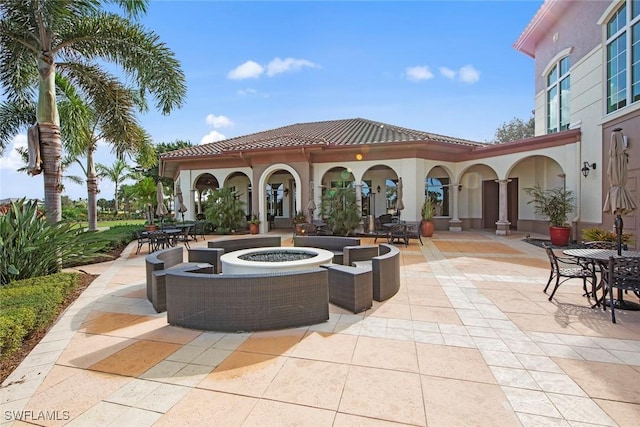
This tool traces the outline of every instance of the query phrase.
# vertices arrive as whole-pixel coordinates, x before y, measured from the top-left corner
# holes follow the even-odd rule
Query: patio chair
[[[613,288],[617,288],[626,291],[631,291],[640,298],[640,258],[622,257],[610,257],[608,265],[607,272],[604,276],[605,293],[609,293],[612,318],[612,323],[616,323],[615,312],[615,300]]]
[[[587,290],[587,281],[591,280],[592,289],[591,293],[597,302],[596,289],[596,280],[595,271],[582,264],[578,259],[574,258],[558,257],[549,245],[542,244],[547,254],[550,264],[550,274],[549,279],[543,291],[546,293],[549,286],[555,277],[555,286],[548,300],[551,301],[559,286],[566,281],[575,278],[583,279],[583,289],[586,295],[590,294]]]
[[[421,237],[420,222],[414,221],[410,221],[412,222],[406,222],[406,229],[407,241],[410,239],[418,239],[421,245],[423,245],[423,243]]]
[[[189,226],[182,229],[181,233],[178,234],[174,236],[174,247],[177,243],[181,242],[189,249],[190,249],[189,240],[192,233],[192,226]]]
[[[399,243],[404,243],[405,246],[408,246],[407,226],[404,224],[397,223],[390,226],[388,234],[388,244]]]
[[[195,221],[194,225],[191,231],[192,232],[192,236],[194,239],[194,241],[197,241],[197,235],[201,236],[204,241],[205,237],[205,228],[206,224],[204,220],[199,220]]]
[[[137,244],[136,253],[137,254],[138,254],[141,248],[146,244],[148,245],[148,253],[152,252],[152,241],[147,232],[141,231],[136,231]]]

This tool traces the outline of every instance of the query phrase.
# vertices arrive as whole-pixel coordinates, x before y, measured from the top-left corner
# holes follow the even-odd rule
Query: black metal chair
[[[406,224],[396,223],[389,227],[388,240],[388,244],[398,243],[402,243],[406,246],[408,246],[408,242],[407,229]]]
[[[593,295],[597,302],[596,289],[596,280],[595,271],[582,264],[579,259],[563,257],[558,257],[553,251],[551,246],[544,244],[543,246],[547,254],[550,264],[550,275],[544,290],[545,294],[553,279],[555,279],[554,289],[548,299],[550,302],[559,286],[566,281],[571,279],[578,278],[583,280],[583,289],[586,295]],[[592,290],[590,294],[587,288],[587,281],[591,280]]]
[[[423,245],[423,243],[421,237],[420,222],[416,221],[412,221],[410,222],[406,222],[406,230],[407,240],[412,239],[418,239],[421,245]]]
[[[615,305],[613,288],[617,288],[626,291],[631,291],[640,298],[640,258],[620,257],[618,258],[610,257],[607,270],[603,277],[605,289],[605,294],[609,293],[611,311],[612,315],[612,322],[616,324],[615,311]]]
[[[151,253],[152,251],[152,241],[147,232],[141,231],[136,231],[137,243],[136,255],[137,254],[138,254],[141,248],[146,244],[148,245],[148,252]]]
[[[193,233],[192,230],[193,226],[187,226],[182,229],[181,233],[178,234],[174,236],[173,246],[175,246],[177,243],[182,242],[189,250],[190,248],[189,241],[190,237]]]

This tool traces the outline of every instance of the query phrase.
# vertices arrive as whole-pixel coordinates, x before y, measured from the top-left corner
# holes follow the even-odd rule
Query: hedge
[[[75,273],[57,273],[57,274],[15,281],[7,285],[0,287],[0,305],[2,309],[0,313],[0,353],[3,358],[8,356],[21,347],[24,340],[29,338],[32,334],[48,327],[57,315],[64,300],[79,285],[79,275]]]

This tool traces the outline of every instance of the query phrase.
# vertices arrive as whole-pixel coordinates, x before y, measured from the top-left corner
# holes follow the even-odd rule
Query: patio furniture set
[[[634,310],[640,310],[640,304],[624,300],[624,293],[631,291],[640,299],[640,251],[615,250],[615,242],[588,242],[584,244],[584,248],[563,250],[563,254],[570,257],[561,257],[556,255],[550,246],[544,246],[550,262],[551,269],[549,279],[544,289],[545,294],[551,283],[555,279],[554,289],[548,299],[551,301],[556,291],[561,284],[570,279],[577,278],[582,279],[584,295],[594,299],[593,308],[602,306],[605,311],[608,304],[611,309],[612,322],[616,323],[615,309]],[[591,290],[586,289],[588,281],[591,285]],[[597,292],[602,289],[602,296],[598,297]],[[614,298],[614,288],[619,290]]]
[[[248,238],[225,239],[209,242],[207,248],[187,249],[188,261],[183,263],[183,247],[173,247],[150,254],[146,258],[147,280],[147,296],[158,313],[167,310],[167,319],[170,325],[206,330],[229,331],[265,330],[300,326],[324,322],[329,318],[328,306],[329,302],[357,313],[371,307],[373,299],[380,301],[390,298],[398,292],[400,284],[400,251],[392,245],[361,246],[359,239],[324,236],[298,236],[306,244],[310,248],[333,248],[334,263],[302,270],[263,274],[223,274],[220,258],[226,253],[243,249],[280,247],[280,236],[257,236]],[[342,266],[343,259],[351,264]]]

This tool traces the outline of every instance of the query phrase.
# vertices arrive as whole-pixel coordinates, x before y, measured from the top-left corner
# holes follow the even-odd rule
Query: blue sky
[[[534,61],[512,47],[543,1],[428,1],[274,2],[164,1],[154,0],[142,21],[145,26],[157,32],[181,62],[187,80],[188,92],[184,107],[167,116],[152,112],[141,116],[141,121],[156,143],[187,139],[195,144],[243,135],[295,123],[360,117],[414,129],[478,141],[490,140],[499,126],[515,117],[528,119],[534,106]],[[26,135],[18,135],[0,159],[0,199],[11,197],[44,198],[42,177],[31,177],[15,172],[17,161],[12,147],[26,143]],[[65,194],[73,199],[86,198],[85,187],[65,182]],[[100,147],[97,157],[99,162],[109,165],[115,160],[108,147]],[[112,198],[113,184],[102,179],[99,197]]]

